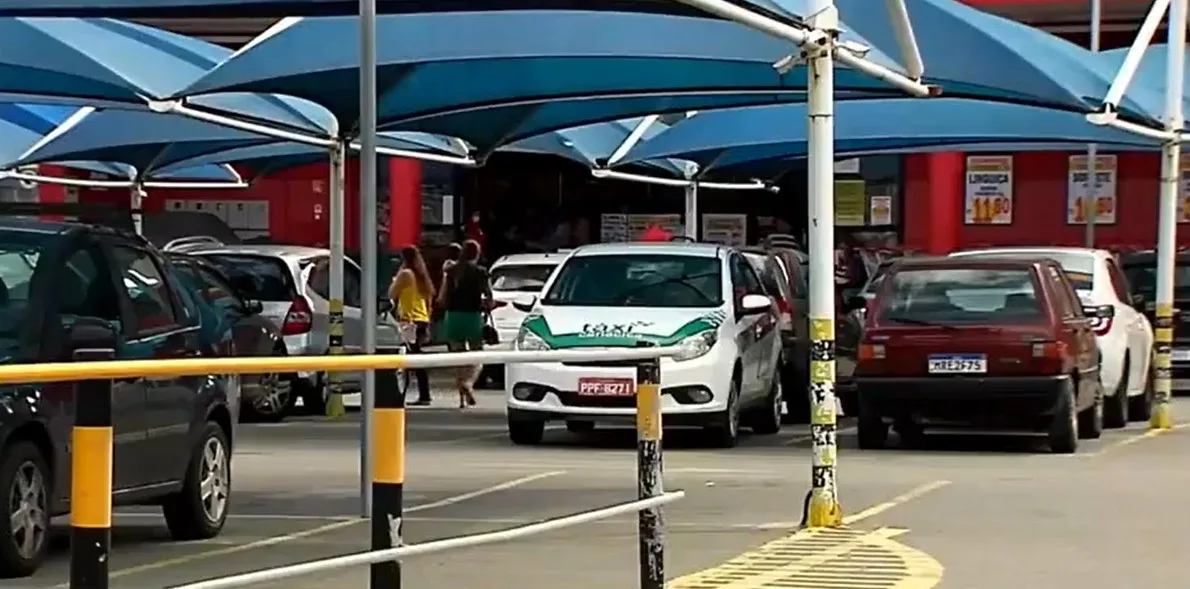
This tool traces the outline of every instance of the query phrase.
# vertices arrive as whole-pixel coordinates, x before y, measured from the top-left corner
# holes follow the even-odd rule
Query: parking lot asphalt
[[[747,436],[735,450],[707,449],[693,432],[666,432],[665,488],[686,490],[688,496],[666,508],[666,569],[671,589],[801,589],[1054,588],[1104,589],[1183,581],[1188,571],[1179,556],[1190,536],[1190,514],[1178,504],[1190,479],[1183,462],[1190,453],[1190,427],[1151,437],[1141,423],[1083,444],[1078,455],[1050,455],[1033,439],[932,435],[922,448],[859,451],[846,419],[841,427],[839,481],[849,529],[835,532],[795,532],[810,471],[808,428],[788,425],[779,436]],[[233,515],[220,538],[183,544],[169,541],[158,511],[148,508],[117,509],[111,565],[113,588],[158,588],[367,549],[367,524],[358,519],[358,414],[337,422],[299,417],[277,425],[246,425],[240,430],[234,465]],[[499,393],[483,393],[479,408],[461,412],[446,406],[409,410],[405,540],[409,543],[507,528],[631,499],[635,496],[634,437],[632,430],[603,430],[581,437],[556,429],[540,447],[513,447],[506,439]],[[410,558],[404,565],[404,586],[422,589],[456,589],[461,586],[609,588],[637,585],[635,517],[626,516],[513,542]],[[69,574],[65,523],[49,562],[34,578],[4,582],[5,589],[64,587]],[[360,568],[273,583],[297,589],[366,587],[367,571]],[[1177,399],[1174,416],[1190,418],[1190,399]]]

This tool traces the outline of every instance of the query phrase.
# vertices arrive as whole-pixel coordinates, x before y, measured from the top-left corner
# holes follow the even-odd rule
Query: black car
[[[78,224],[0,218],[0,358],[10,363],[68,362],[79,348],[112,347],[120,359],[183,358],[219,354],[214,342],[204,339],[199,301],[184,290],[160,254],[142,238],[117,230]],[[230,463],[237,399],[223,377],[207,376],[120,379],[112,384],[114,433],[113,500],[117,505],[138,504],[161,505],[172,537],[185,540],[211,538],[220,532],[227,517],[230,493]],[[28,576],[36,570],[45,556],[50,518],[70,511],[70,461],[75,383],[0,386],[0,498],[8,528],[0,536],[0,577]]]
[[[1181,250],[1176,253],[1174,273],[1174,343],[1171,351],[1172,389],[1179,392],[1190,391],[1190,251]],[[1142,311],[1152,324],[1156,327],[1157,256],[1154,250],[1122,254],[1119,259],[1121,267],[1131,289],[1133,306]]]
[[[261,315],[262,302],[243,297],[220,268],[202,257],[168,252],[164,255],[180,280],[189,291],[197,294],[206,304],[201,308],[209,315],[203,323],[210,338],[216,339],[226,332],[231,335],[229,355],[250,356],[287,356],[287,350],[280,330],[274,322]],[[241,399],[241,417],[246,420],[264,422],[280,422],[292,413],[296,402],[294,374],[245,374],[240,377]]]

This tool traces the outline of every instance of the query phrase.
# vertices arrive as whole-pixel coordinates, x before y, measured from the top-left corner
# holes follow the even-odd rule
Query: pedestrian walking
[[[442,324],[443,336],[448,345],[448,349],[453,352],[482,350],[484,345],[485,318],[492,299],[488,272],[479,262],[481,251],[480,244],[474,240],[466,240],[463,245],[459,261],[451,265],[447,271],[438,299],[445,313]],[[474,385],[482,365],[459,367],[456,377],[460,408],[475,405]]]
[[[402,268],[394,275],[389,288],[389,295],[394,304],[399,328],[408,346],[408,354],[422,354],[422,347],[429,341],[429,329],[431,318],[431,303],[435,298],[435,289],[423,257],[416,246],[407,246],[401,250]],[[413,405],[430,405],[432,401],[428,373],[423,367],[411,370],[417,383],[418,397]]]

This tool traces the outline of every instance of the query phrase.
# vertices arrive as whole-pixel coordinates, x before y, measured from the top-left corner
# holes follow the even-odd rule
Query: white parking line
[[[279,545],[308,537],[349,527],[369,520],[360,518],[342,520],[288,534],[265,538],[252,542],[210,550],[111,571],[108,578],[117,578],[199,561],[211,558]],[[410,513],[444,507],[530,483],[546,478],[564,474],[565,471],[550,471],[522,477],[473,491],[449,497],[436,501],[407,508],[403,512]],[[54,586],[54,589],[69,589],[69,582]]]

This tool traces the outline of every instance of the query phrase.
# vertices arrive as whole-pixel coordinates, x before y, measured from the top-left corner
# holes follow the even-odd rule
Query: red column
[[[67,195],[68,187],[60,184],[40,183],[37,188],[39,204],[63,204],[67,202]],[[70,171],[59,166],[45,165],[40,165],[37,172],[43,176],[64,177],[70,177]],[[45,214],[40,216],[43,220],[56,221],[64,220],[65,216],[57,214]]]
[[[422,220],[422,164],[419,160],[393,157],[388,159],[390,175],[390,219],[389,246],[393,251],[408,245],[420,243]]]
[[[959,247],[963,216],[964,197],[963,190],[965,174],[965,154],[961,152],[942,152],[922,155],[926,160],[926,178],[925,187],[929,228],[926,241],[926,249],[928,253],[936,255],[946,255]]]

